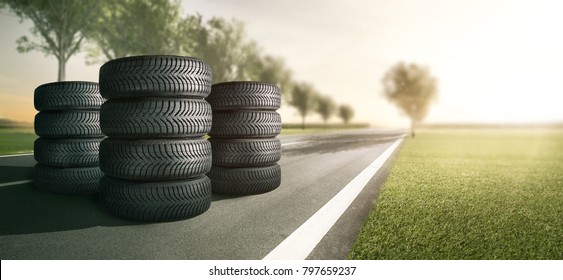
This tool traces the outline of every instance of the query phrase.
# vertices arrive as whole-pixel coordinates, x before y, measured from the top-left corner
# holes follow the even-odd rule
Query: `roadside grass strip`
[[[536,130],[512,129],[500,130],[484,129],[462,130],[431,130],[422,131],[414,138],[408,138],[395,161],[393,168],[380,194],[375,206],[364,225],[349,255],[351,259],[563,259],[563,130]]]
[[[33,151],[33,144],[38,136],[34,133],[33,129],[22,129],[0,128],[0,155],[12,154],[25,153],[29,153]]]

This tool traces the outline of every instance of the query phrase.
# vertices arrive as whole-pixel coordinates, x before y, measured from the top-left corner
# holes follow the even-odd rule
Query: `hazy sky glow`
[[[240,19],[246,23],[247,32],[267,53],[285,58],[296,79],[311,82],[323,93],[331,96],[340,103],[352,104],[356,110],[356,120],[384,126],[404,125],[407,119],[381,97],[380,79],[389,67],[400,60],[427,65],[439,81],[439,99],[430,112],[426,122],[512,123],[563,122],[563,37],[560,32],[563,22],[558,1],[430,1],[314,0],[303,1],[295,0],[278,1],[270,0],[183,0],[182,5],[186,13],[200,12],[205,17],[215,16]],[[15,40],[20,36],[28,33],[29,23],[20,24],[17,18],[1,13],[0,50],[0,116],[32,122],[35,112],[33,108],[33,89],[43,83],[54,81],[56,77],[56,59],[37,53],[17,54]],[[100,65],[86,66],[82,55],[71,59],[67,67],[67,80],[98,80],[97,73]],[[282,108],[283,121],[299,121],[296,113],[291,108]],[[332,122],[341,121],[333,117]]]

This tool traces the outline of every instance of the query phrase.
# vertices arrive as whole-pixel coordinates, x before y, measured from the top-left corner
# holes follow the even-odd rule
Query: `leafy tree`
[[[211,65],[213,73],[213,83],[236,80],[256,80],[275,84],[280,87],[284,100],[288,100],[292,87],[292,73],[286,66],[282,58],[275,57],[268,55],[262,55],[262,51],[254,41],[247,38],[243,23],[235,20],[228,21],[224,19],[215,17],[205,21],[200,14],[190,15],[183,19],[180,25],[180,30],[181,45],[193,47],[183,51],[184,55],[199,57]]]
[[[400,62],[389,69],[382,79],[384,96],[391,102],[398,106],[411,120],[411,136],[415,137],[415,126],[424,119],[428,112],[430,103],[437,98],[437,80],[431,74],[428,68],[417,65],[413,63],[407,64]]]
[[[290,105],[296,108],[300,115],[302,119],[302,129],[305,129],[305,117],[315,108],[318,94],[311,84],[306,83],[302,82],[294,85],[291,91],[291,96]]]
[[[270,83],[275,84],[281,89],[283,100],[287,100],[289,97],[291,89],[292,77],[292,72],[286,67],[284,62],[282,58],[278,58],[267,55],[262,57],[259,63],[259,67],[258,80]]]
[[[261,51],[255,42],[246,38],[243,23],[234,19],[230,21],[220,18],[214,17],[203,23],[200,16],[190,21],[193,23],[199,23],[200,27],[192,30],[195,34],[188,37],[195,37],[197,41],[194,51],[190,55],[198,57],[207,62],[211,67],[213,73],[212,82],[214,83],[237,80],[257,80],[259,75],[260,53]]]
[[[331,97],[327,96],[318,96],[317,99],[316,105],[316,110],[321,116],[324,122],[324,128],[326,129],[327,120],[335,113],[336,109],[337,108],[335,103]]]
[[[205,47],[209,46],[208,39],[208,28],[203,20],[203,18],[201,14],[198,13],[193,15],[188,15],[180,20],[178,28],[178,44],[184,47],[179,50],[181,55],[185,55],[194,57],[198,57],[203,59],[202,56],[205,51]]]
[[[89,62],[94,62],[101,57],[105,60],[134,55],[153,54],[177,54],[192,46],[180,40],[182,34],[180,13],[181,9],[178,1],[162,0],[147,0],[143,1],[133,0],[123,0],[119,1],[107,0],[100,0],[103,4],[101,10],[94,24],[88,30],[86,34],[88,38],[93,44],[88,51]]]
[[[352,107],[348,105],[342,105],[338,107],[338,113],[339,117],[343,120],[343,122],[347,125],[354,115],[354,111]]]
[[[7,8],[22,20],[30,19],[34,25],[30,30],[32,35],[39,40],[33,40],[24,35],[17,40],[18,47],[17,48],[18,52],[23,53],[33,51],[41,51],[47,56],[55,56],[58,61],[58,81],[64,80],[66,72],[66,64],[71,56],[77,53],[84,41],[84,30],[88,29],[93,22],[99,10],[99,4],[98,0],[83,0],[79,1],[67,0],[48,1],[44,0],[0,0],[0,8]]]

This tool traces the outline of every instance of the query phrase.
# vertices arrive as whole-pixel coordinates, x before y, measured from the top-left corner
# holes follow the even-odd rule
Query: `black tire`
[[[248,82],[232,82],[220,83],[212,85],[211,92],[206,100],[210,103],[214,111],[227,110],[270,110],[274,111],[280,108],[281,102],[281,96],[280,89],[276,86],[272,84],[259,82]]]
[[[34,184],[37,189],[54,193],[65,194],[81,194],[94,193],[98,192],[99,181],[103,175],[99,167],[60,168],[37,164],[34,171]]]
[[[98,166],[99,162],[99,146],[103,138],[81,139],[54,139],[38,138],[34,143],[34,158],[39,163],[45,165],[60,167],[75,167]]]
[[[135,99],[117,99],[107,101],[101,108],[100,124],[102,132],[109,137],[122,138],[134,138],[138,139],[147,138],[175,138],[200,137],[206,134],[211,130],[212,118],[211,106],[205,100],[199,99],[171,98],[139,98]]]
[[[270,165],[280,160],[281,156],[281,144],[280,140],[276,138],[264,139],[213,139],[209,139],[211,144],[213,157],[213,165],[228,167],[252,167]]]
[[[213,113],[213,121],[212,128],[209,134],[211,137],[218,138],[265,138],[274,137],[281,132],[281,117],[277,112],[269,111],[218,111]]]
[[[34,108],[39,111],[54,110],[85,109],[88,110],[98,110],[105,100],[102,97],[99,91],[98,83],[90,82],[71,81],[67,82],[59,82],[44,84],[36,88],[34,92]]]
[[[207,175],[211,180],[213,193],[218,194],[248,195],[265,193],[278,188],[281,183],[281,167],[277,164],[264,167],[236,168],[230,168],[213,166]]]
[[[38,136],[49,138],[77,138],[88,137],[86,138],[100,137],[104,136],[100,128],[99,117],[99,111],[80,111],[47,111],[39,112],[35,117],[35,131]]]
[[[209,178],[204,176],[189,180],[157,182],[134,182],[115,179],[105,176],[100,180],[100,206],[112,215],[131,220],[151,222],[158,222],[180,220],[194,217],[207,211],[211,204],[211,183]]]
[[[207,140],[203,139],[178,139],[136,140],[116,139],[106,138],[100,145],[100,167],[106,175],[115,178],[129,180],[157,181],[170,180],[180,180],[199,176],[206,173],[210,170],[212,161],[211,146]]]
[[[196,58],[176,56],[134,56],[116,59],[108,62],[101,66],[99,77],[100,91],[102,96],[107,99],[126,97],[164,97],[179,96],[186,97],[190,96],[202,98],[207,97],[211,89],[211,70],[208,64]]]

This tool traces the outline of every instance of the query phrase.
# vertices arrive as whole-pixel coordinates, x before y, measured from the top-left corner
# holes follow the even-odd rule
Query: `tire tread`
[[[208,64],[196,58],[176,56],[135,56],[112,60],[101,66],[99,78],[101,95],[107,99],[124,97],[173,96],[191,96],[201,98],[207,97],[211,89],[211,71]]]
[[[249,195],[269,192],[279,187],[281,183],[281,167],[277,164],[263,167],[239,168],[228,168],[216,166],[213,166],[207,175],[211,180],[213,193],[220,194]]]
[[[231,110],[270,110],[274,111],[280,108],[281,102],[281,96],[280,89],[276,86],[272,84],[259,82],[227,82],[212,85],[211,92],[206,100],[210,103],[214,111]]]
[[[94,193],[98,192],[99,182],[103,174],[98,166],[90,167],[68,168],[60,168],[37,164],[34,169],[34,184],[37,189],[54,193],[65,194],[81,194]]]
[[[269,111],[218,111],[213,113],[213,119],[212,128],[209,134],[212,138],[269,138],[277,136],[281,131],[281,117],[277,112]]]
[[[100,180],[100,203],[102,207],[111,214],[115,216],[127,219],[141,221],[154,222],[171,221],[192,218],[205,212],[209,209],[211,202],[211,182],[209,178],[205,176],[187,180],[160,182],[133,182],[115,179],[105,176]]]
[[[103,138],[81,139],[58,139],[38,138],[34,143],[34,157],[37,162],[44,165],[63,167],[76,167],[97,166],[99,163],[99,146]]]
[[[270,165],[280,160],[281,156],[281,144],[280,140],[276,138],[266,139],[217,139],[211,138],[209,140],[211,144],[213,157],[213,165],[227,167],[256,167]]]
[[[90,110],[99,110],[104,101],[99,91],[98,83],[92,82],[84,82],[77,81],[73,82],[59,82],[44,84],[36,88],[34,92],[34,108],[39,111],[56,110],[83,109]]]
[[[197,99],[163,98],[139,98],[135,99],[118,99],[107,101],[101,108],[100,124],[102,132],[109,137],[122,138],[175,138],[200,137],[206,134],[211,130],[212,120],[212,114],[211,107],[205,100]]]
[[[104,136],[100,128],[100,123],[99,119],[100,115],[99,111],[93,110],[70,110],[66,111],[42,111],[35,115],[35,131],[38,136],[49,138],[75,138],[88,137],[92,138]]]
[[[146,140],[136,140],[116,139],[106,138],[100,145],[100,167],[106,175],[115,178],[127,180],[143,180],[148,181],[177,180],[200,176],[206,173],[210,170],[212,160],[210,143],[204,139],[168,139]]]

